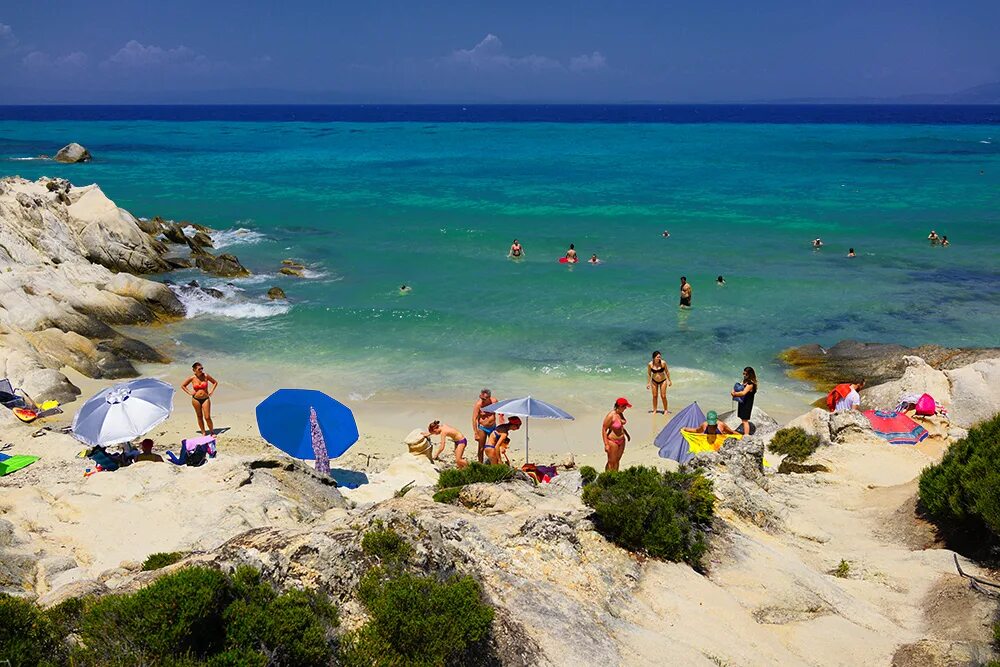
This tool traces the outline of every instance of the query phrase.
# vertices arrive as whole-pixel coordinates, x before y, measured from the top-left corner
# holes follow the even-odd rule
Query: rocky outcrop
[[[267,292],[267,297],[272,300],[281,300],[286,299],[286,295],[283,289],[274,285],[273,287],[269,288]]]
[[[846,340],[826,349],[817,344],[806,345],[786,350],[780,356],[791,367],[790,376],[813,382],[821,390],[826,390],[839,383],[865,379],[869,387],[902,377],[907,367],[905,356],[916,356],[922,358],[930,367],[940,370],[955,369],[981,360],[1000,357],[1000,348],[948,348],[932,345],[909,348],[899,345],[863,342]]]
[[[952,407],[950,411],[950,419],[954,425],[966,429],[981,421],[1000,413],[1000,358],[978,361],[965,367],[944,371],[951,386]]]
[[[53,158],[56,162],[70,163],[87,162],[91,161],[92,157],[91,153],[83,146],[75,142],[67,145],[60,149]]]
[[[891,409],[895,407],[902,396],[911,395],[919,396],[927,392],[945,406],[951,404],[951,389],[946,373],[931,366],[921,357],[910,355],[902,356],[903,372],[900,378],[866,388],[861,393],[862,403],[865,408],[879,409]]]
[[[204,251],[194,254],[195,263],[198,268],[207,273],[221,277],[243,277],[251,275],[251,272],[242,265],[236,256],[228,253],[224,253],[216,256]]]

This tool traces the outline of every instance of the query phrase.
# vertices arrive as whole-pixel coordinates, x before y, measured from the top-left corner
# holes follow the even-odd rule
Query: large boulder
[[[135,218],[130,213],[119,208],[96,185],[77,189],[85,191],[68,209],[70,224],[74,227],[85,250],[87,259],[113,270],[134,273],[156,273],[168,270],[168,266],[152,244],[152,239],[140,229]]]
[[[828,445],[832,444],[831,438],[830,421],[831,414],[827,409],[821,408],[814,408],[813,410],[790,421],[786,426],[788,428],[802,428],[807,434],[818,436],[822,445]]]
[[[198,268],[207,273],[221,277],[243,277],[251,275],[250,271],[244,267],[236,256],[228,253],[224,253],[217,256],[214,256],[207,252],[203,252],[195,255],[195,263]]]
[[[945,372],[933,368],[920,357],[909,355],[903,356],[904,370],[901,378],[863,389],[861,395],[863,405],[868,408],[892,409],[896,406],[902,396],[929,394],[944,405],[951,404],[951,390],[948,378]]]
[[[857,435],[871,432],[871,424],[865,416],[861,412],[854,410],[832,413],[829,420],[830,428],[830,436],[833,441],[837,442],[852,435]]]
[[[944,371],[951,384],[952,405],[948,414],[952,423],[966,429],[978,422],[992,417],[1000,412],[1000,393],[997,389],[1000,385],[1000,358],[979,361],[961,368]]]
[[[751,416],[750,421],[753,433],[761,435],[772,433],[778,430],[780,426],[778,422],[761,409],[755,406],[751,411]],[[730,411],[718,416],[722,421],[735,430],[742,426],[742,421],[738,415],[738,411]]]
[[[53,158],[58,162],[69,163],[88,162],[92,160],[92,155],[86,148],[79,144],[74,142],[67,145],[60,149]]]

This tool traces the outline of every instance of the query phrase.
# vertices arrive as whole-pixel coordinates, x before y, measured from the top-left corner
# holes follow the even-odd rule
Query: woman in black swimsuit
[[[743,389],[739,391],[731,391],[732,398],[742,398],[739,404],[737,413],[742,422],[740,431],[745,435],[750,435],[750,422],[755,396],[758,389],[758,381],[753,368],[748,366],[744,368],[742,385]]]
[[[667,414],[668,409],[667,396],[667,386],[672,386],[669,369],[662,357],[660,351],[654,351],[652,354],[652,360],[647,365],[647,389],[652,391],[652,402],[653,408],[651,412],[656,413],[657,411],[658,399],[662,399],[663,407],[663,414]]]

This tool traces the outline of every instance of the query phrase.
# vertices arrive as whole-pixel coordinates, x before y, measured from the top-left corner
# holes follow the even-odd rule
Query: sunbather
[[[143,452],[134,458],[136,462],[144,461],[155,462],[163,462],[163,458],[159,455],[152,452],[154,444],[152,439],[147,438],[140,443],[140,447]]]

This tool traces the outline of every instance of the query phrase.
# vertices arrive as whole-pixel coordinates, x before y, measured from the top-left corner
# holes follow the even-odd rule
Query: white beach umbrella
[[[172,410],[174,390],[172,386],[160,380],[149,378],[144,378],[111,386],[87,400],[74,417],[72,432],[74,437],[91,446],[100,445],[104,446],[130,441],[144,434],[167,419]]]
[[[530,396],[504,400],[483,408],[481,411],[499,413],[504,415],[525,417],[525,439],[526,443],[525,454],[525,462],[528,463],[529,442],[528,421],[531,417],[545,419],[574,420],[574,417],[560,408]]]

